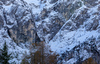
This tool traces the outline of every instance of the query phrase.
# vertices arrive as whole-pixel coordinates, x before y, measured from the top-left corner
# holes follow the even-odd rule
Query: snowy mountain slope
[[[99,62],[99,58],[96,57],[99,56],[100,50],[100,41],[99,43],[100,35],[99,36],[100,28],[100,0],[10,0],[4,1],[6,0],[1,0],[0,3],[0,41],[1,50],[3,47],[3,43],[6,41],[8,45],[9,49],[9,53],[12,53],[14,59],[11,59],[10,61],[11,63],[15,61],[15,64],[20,64],[22,55],[26,52],[27,56],[30,52],[28,46],[30,46],[30,43],[35,43],[38,41],[45,41],[50,47],[53,52],[55,52],[61,56],[62,60],[61,60],[64,64],[68,64],[79,63],[90,57],[96,58],[96,61]],[[19,56],[16,58],[17,54]],[[25,43],[26,41],[26,45]]]
[[[89,46],[92,47],[93,46],[92,41],[91,43],[91,38],[95,38],[94,46],[95,44],[96,48],[97,49],[99,49],[99,47],[97,47],[99,45],[96,43],[100,43],[98,41],[99,35],[100,37],[99,33],[99,29],[100,17],[100,12],[98,11],[100,11],[99,7],[100,9],[100,4],[95,4],[95,6],[87,7],[89,6],[83,5],[78,9],[74,12],[74,13],[70,18],[67,22],[66,20],[66,22],[56,35],[49,43],[50,47],[51,45],[51,50],[56,52],[60,54],[66,53],[65,54],[69,53],[67,51],[72,52],[71,53],[70,54],[76,55],[77,54],[73,54],[76,52],[73,52],[70,51],[76,51],[72,49],[75,48],[76,47],[76,50],[77,48],[76,46],[80,45],[83,43],[84,45],[82,46],[85,46],[85,44],[84,43],[87,41],[88,44],[90,40],[90,44],[92,44],[92,46]],[[81,58],[81,61],[88,58],[93,56],[91,56],[92,52],[94,55],[96,52],[94,54],[93,51],[87,53],[88,50],[87,49],[89,48],[86,48],[86,50],[83,48],[84,49],[82,50],[87,52],[83,52],[83,54],[83,56],[81,56],[83,57],[79,56],[79,55],[82,55],[82,54],[80,54],[80,52],[81,48],[80,47],[79,52],[78,54],[79,58]],[[76,62],[77,60],[78,62],[78,58],[76,58],[73,56],[71,59],[67,60],[65,60],[65,64],[67,63],[68,64],[72,64]],[[85,57],[84,53],[85,55],[86,53],[86,58]],[[96,51],[98,51],[97,53],[100,51],[98,50]],[[91,51],[92,48],[90,48]]]
[[[80,10],[79,8],[79,12],[73,14],[73,15],[65,24],[56,35],[53,40],[50,41],[50,43],[52,43],[56,42],[57,44],[57,45],[61,46],[62,43],[65,45],[61,47],[61,49],[63,47],[68,47],[66,45],[68,45],[69,47],[70,44],[75,45],[75,41],[78,45],[78,41],[79,43],[83,43],[86,39],[93,37],[97,38],[99,35],[99,31],[98,33],[99,29],[99,24],[100,20],[99,11],[98,9],[100,5],[95,6],[97,7],[91,8],[86,12],[86,13],[83,12],[87,10],[85,9],[89,9],[87,8],[83,9],[85,8],[83,6]],[[82,19],[80,15],[82,13],[83,13],[84,13],[82,16]],[[98,15],[96,14],[93,13],[98,13]],[[60,51],[59,49],[57,48],[60,48],[60,47],[56,48],[58,49]],[[60,36],[62,37],[57,37]],[[71,48],[70,46],[69,49]],[[77,9],[76,11],[78,11]],[[91,27],[90,25],[91,23]]]

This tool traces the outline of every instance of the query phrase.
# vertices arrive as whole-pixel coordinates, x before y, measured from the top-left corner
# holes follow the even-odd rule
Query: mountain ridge
[[[22,0],[9,0],[5,1],[1,0],[0,3],[0,41],[1,50],[3,46],[2,46],[5,41],[6,41],[9,47],[10,53],[14,53],[13,57],[15,57],[18,53],[18,58],[12,59],[13,61],[11,62],[17,62],[17,64],[19,64],[21,61],[20,55],[21,56],[26,52],[29,56],[29,50],[28,45],[29,47],[31,43],[35,43],[39,41],[45,41],[48,46],[50,46],[51,51],[55,52],[58,54],[60,54],[63,59],[63,63],[72,64],[77,63],[79,60],[80,57],[82,59],[79,61],[83,61],[90,57],[92,57],[97,58],[95,57],[99,56],[100,51],[99,36],[100,38],[99,32],[100,34],[100,0],[87,0],[45,0]],[[65,57],[71,59],[67,59],[67,60],[63,58],[62,54],[65,54]],[[77,49],[82,45],[83,48]],[[99,58],[98,58],[94,61],[99,60]],[[92,47],[94,49],[91,51]],[[70,55],[74,55],[72,56],[70,58]],[[18,60],[18,59],[20,59],[19,63]],[[99,64],[100,62],[98,61],[97,61],[98,63]],[[13,52],[17,52],[16,54]],[[10,50],[13,49],[13,51]],[[80,53],[83,52],[83,54]],[[94,52],[96,52],[96,56],[95,53]],[[89,49],[87,48],[90,47]],[[94,54],[95,56],[93,56]],[[94,45],[96,46],[93,46]],[[85,46],[87,47],[84,47]]]

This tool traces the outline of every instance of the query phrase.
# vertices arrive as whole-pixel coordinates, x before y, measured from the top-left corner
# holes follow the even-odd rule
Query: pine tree
[[[0,64],[2,64],[3,58],[2,60],[2,55],[0,54],[0,60]],[[1,49],[0,48],[0,52],[1,53]]]
[[[4,64],[9,64],[9,62],[8,62],[10,58],[10,54],[9,56],[8,53],[7,49],[8,49],[5,41],[4,45],[4,49],[3,47],[2,54],[0,56],[1,63]]]

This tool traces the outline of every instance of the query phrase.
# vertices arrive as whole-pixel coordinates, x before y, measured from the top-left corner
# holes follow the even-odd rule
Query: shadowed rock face
[[[4,21],[1,15],[0,18],[0,30],[2,28],[4,24]]]
[[[66,20],[68,20],[72,15],[74,13],[75,10],[82,6],[82,2],[79,1],[74,3],[73,5],[71,2],[68,1],[68,2],[59,3],[59,4],[55,5],[53,9],[56,11],[57,11],[60,13],[65,17]],[[69,4],[67,4],[69,2]]]
[[[86,6],[91,7],[95,6],[96,4],[97,6],[97,1],[99,0],[82,0]]]
[[[1,6],[0,7],[0,30],[2,27],[3,29],[4,23],[5,19],[4,21],[3,10]]]
[[[35,38],[39,37],[35,35],[37,34],[36,33],[34,25],[32,21],[30,20],[23,25],[21,24],[23,23],[19,23],[17,28],[17,26],[15,26],[13,27],[8,30],[10,36],[16,43],[23,42],[24,43],[25,42],[29,42],[34,43],[35,42]]]
[[[59,0],[51,0],[50,4],[51,2],[51,4],[57,2]]]
[[[42,24],[41,24],[37,27],[37,32],[40,36],[39,36],[41,38],[41,40],[44,40],[46,41],[49,42],[49,40],[51,40],[56,34],[60,29],[63,26],[64,23],[64,21],[59,18],[59,17],[56,16],[51,18],[51,20],[48,23],[47,21],[42,21]],[[48,35],[48,36],[47,36]],[[47,40],[48,40],[48,41]]]

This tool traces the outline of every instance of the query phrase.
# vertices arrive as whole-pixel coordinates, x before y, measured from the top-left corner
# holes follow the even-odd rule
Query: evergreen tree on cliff
[[[10,55],[8,55],[8,49],[6,43],[5,41],[3,50],[0,51],[2,52],[0,56],[0,60],[1,64],[9,64],[9,62],[8,62],[10,58]]]

